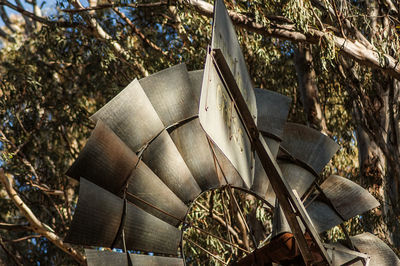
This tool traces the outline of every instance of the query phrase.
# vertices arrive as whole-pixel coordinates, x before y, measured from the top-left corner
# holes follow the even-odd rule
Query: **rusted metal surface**
[[[321,184],[321,188],[326,196],[330,199],[332,203],[339,212],[344,219],[349,219],[357,215],[377,207],[381,204],[366,190],[360,186],[346,178],[339,176],[335,175],[331,175]]]
[[[165,130],[156,138],[155,138],[143,152],[143,161],[184,203],[188,203],[194,199],[201,193],[201,190],[184,161],[177,148],[166,130]]]
[[[185,64],[180,64],[161,71],[140,80],[139,82],[153,106],[165,127],[169,126],[177,122],[184,120],[197,114],[198,112],[196,94],[190,83],[188,71]]]
[[[135,152],[139,150],[159,133],[164,127],[164,126],[151,103],[142,88],[137,79],[136,79],[124,89],[91,117],[94,121],[101,120],[114,131],[119,138],[130,148]]]
[[[120,194],[131,172],[138,160],[137,156],[129,147],[125,145],[119,137],[101,121],[99,120],[88,141],[76,160],[66,173],[69,176],[79,180],[80,177],[83,177],[115,194]]]
[[[184,266],[183,258],[166,257],[150,255],[134,254],[130,254],[106,251],[102,251],[90,249],[85,249],[85,252],[87,259],[88,266],[111,266],[109,265],[118,266],[128,266],[128,257],[129,255],[133,266],[134,265],[159,266]]]
[[[261,133],[267,133],[263,136],[265,141],[270,149],[275,159],[276,158],[280,143],[279,139],[282,137],[284,125],[286,121],[291,101],[290,98],[275,92],[254,88],[256,98],[257,108],[257,125]],[[260,196],[264,198],[266,197],[267,191],[270,186],[269,180],[263,168],[258,156],[256,154],[254,180],[251,189]]]
[[[146,164],[140,161],[135,169],[133,169],[128,182],[127,193],[127,199],[131,202],[153,215],[170,224],[177,226],[180,222],[180,221],[162,213],[132,196],[135,196],[145,201],[178,218],[183,219],[186,214],[188,208],[154,173],[148,168]]]
[[[366,232],[364,233],[350,237],[352,241],[355,246],[360,252],[368,254],[371,258],[369,265],[390,266],[400,266],[400,260],[389,246],[387,246],[384,242],[374,235],[370,233]]]
[[[115,239],[120,225],[123,211],[123,200],[113,194],[102,188],[81,177],[80,181],[79,198],[70,229],[64,241],[68,243],[80,245],[111,247],[111,246]]]
[[[287,123],[284,128],[281,145],[287,151],[295,158],[310,166],[316,173],[320,173],[339,148],[339,145],[331,139],[318,131],[303,125],[292,123]]]
[[[251,148],[251,144],[246,134],[245,129],[241,121],[232,101],[217,72],[213,63],[210,55],[208,55],[203,79],[203,84],[200,103],[199,114],[200,123],[207,134],[211,139],[227,158],[236,169],[245,183],[245,187],[251,187],[253,180],[254,154]]]
[[[177,228],[163,221],[128,202],[124,231],[125,235],[126,247],[129,250],[136,250],[173,255],[177,256],[178,247],[180,242],[182,232]],[[117,241],[116,247],[122,248],[122,240],[120,235]]]
[[[251,78],[248,72],[246,64],[235,31],[234,27],[222,0],[216,0],[214,6],[214,10],[213,27],[211,45],[211,49],[220,49],[227,62],[227,63],[242,94],[255,121],[256,121],[257,111],[256,101],[253,89]]]
[[[178,150],[194,178],[201,189],[203,191],[213,188],[216,188],[220,186],[220,182],[218,178],[213,157],[213,155],[208,143],[207,137],[200,124],[198,118],[197,118],[178,127],[171,132],[170,135]]]

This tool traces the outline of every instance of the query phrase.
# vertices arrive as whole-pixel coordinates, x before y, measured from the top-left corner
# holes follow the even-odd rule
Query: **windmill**
[[[235,32],[223,2],[217,0],[214,9],[213,35],[204,70],[189,72],[184,64],[174,66],[140,80],[135,80],[92,116],[96,126],[82,151],[66,174],[80,181],[79,198],[70,230],[64,241],[78,245],[123,249],[124,253],[86,249],[88,265],[184,265],[183,232],[191,224],[186,219],[190,206],[203,192],[224,187],[234,199],[233,188],[251,193],[273,209],[273,231],[270,241],[236,263],[243,265],[286,262],[299,259],[307,265],[318,263],[325,265],[337,265],[357,263],[375,265],[400,265],[398,258],[380,239],[368,233],[346,238],[348,245],[322,243],[319,234],[353,217],[378,206],[378,202],[365,190],[348,179],[333,175],[322,181],[318,175],[339,148],[335,142],[319,132],[305,126],[286,122],[290,101],[287,97],[273,92],[253,88]],[[128,253],[127,250],[150,251],[150,255]]]

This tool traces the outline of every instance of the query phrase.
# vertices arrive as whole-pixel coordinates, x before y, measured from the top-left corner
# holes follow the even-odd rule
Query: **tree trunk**
[[[298,81],[298,85],[302,103],[304,110],[306,114],[307,122],[309,126],[318,130],[325,134],[329,133],[328,132],[325,117],[322,111],[321,106],[319,99],[318,90],[316,82],[316,75],[315,71],[313,67],[312,56],[310,49],[310,45],[305,44],[299,44],[297,49],[295,53],[295,65]]]

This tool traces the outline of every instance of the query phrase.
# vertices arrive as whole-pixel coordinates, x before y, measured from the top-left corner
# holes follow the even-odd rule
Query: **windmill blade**
[[[138,206],[147,212],[172,225],[178,226],[183,219],[187,212],[188,208],[153,172],[141,161],[140,161],[137,166],[133,169],[130,177],[128,183],[126,198],[131,202]]]
[[[363,266],[365,262],[366,263],[370,261],[370,257],[366,254],[352,250],[339,243],[334,243],[332,244],[324,244],[324,246],[327,250],[327,252],[332,260],[332,265],[346,265]]]
[[[281,145],[284,151],[278,154],[278,163],[283,175],[292,189],[295,189],[300,197],[306,192],[316,178],[316,174],[322,171],[323,168],[337,151],[339,147],[333,140],[318,131],[300,124],[291,123],[287,123],[284,128]],[[271,186],[269,187],[265,196],[266,200],[272,204],[274,204],[275,194]]]
[[[123,211],[123,200],[111,193],[83,178],[80,178],[79,198],[72,222],[70,229],[64,241],[73,244],[91,246],[98,246],[111,247],[117,235],[121,222]]]
[[[121,141],[109,127],[99,120],[88,141],[78,157],[66,173],[69,176],[78,180],[83,177],[115,194],[119,195],[123,188],[131,172],[138,160],[137,156]]]
[[[161,134],[154,139],[143,152],[142,157],[143,161],[183,202],[187,204],[196,198],[201,192],[201,190],[184,161],[174,143],[166,130],[163,130]]]
[[[125,218],[123,214],[124,205],[124,201],[120,198],[85,179],[81,177],[80,191],[80,195],[72,224],[65,241],[69,243],[82,245],[93,246],[113,247],[116,242],[115,247],[122,247],[121,236],[119,235],[123,228],[125,235],[127,248],[129,249],[177,255],[177,250],[181,237],[181,231],[173,226],[161,220],[128,202],[126,206]]]
[[[279,139],[282,137],[284,125],[285,125],[290,105],[291,99],[283,95],[270,91],[256,88],[254,90],[256,98],[257,108],[257,121],[258,127],[271,151],[275,159],[277,155],[280,143]],[[269,185],[269,180],[265,172],[257,155],[256,154],[255,165],[255,170],[254,179],[251,190],[263,198],[266,196]]]
[[[182,232],[177,228],[161,220],[137,207],[132,204],[127,204],[126,220],[125,221],[124,229],[126,248],[129,250],[138,250],[148,252],[160,253],[177,256],[178,249],[181,239]],[[121,235],[119,235],[115,247],[119,248],[123,248],[123,241]]]
[[[389,266],[400,266],[400,260],[390,247],[387,245],[380,239],[371,233],[366,232],[349,238],[352,239],[351,240],[354,245],[360,252],[368,254],[371,258],[370,265]]]
[[[208,142],[207,137],[200,124],[198,117],[172,130],[170,134],[178,150],[197,183],[203,192],[204,191],[212,188],[216,188],[220,186],[220,181],[218,178],[213,157],[213,155]]]
[[[198,115],[198,109],[197,105],[199,101],[199,98],[192,87],[187,69],[185,64],[180,64],[161,71],[140,80],[139,82],[149,99],[164,125],[166,127],[194,116]]]
[[[284,128],[281,146],[287,151],[296,159],[310,166],[316,173],[320,173],[328,162],[331,160],[332,156],[336,153],[339,148],[339,145],[327,136],[316,130],[300,124],[292,123],[287,123]]]
[[[323,232],[355,216],[375,208],[379,206],[379,202],[366,190],[357,184],[345,178],[336,175],[332,175],[320,185],[323,192],[333,205],[333,209],[329,204],[317,199],[309,204],[307,211],[318,232]]]
[[[195,101],[192,102],[195,104],[196,104],[197,112],[198,112],[200,98],[201,92],[202,82],[203,80],[204,70],[197,70],[193,71],[189,71],[189,78],[193,92],[195,93]]]
[[[151,103],[142,88],[137,79],[132,82],[116,96],[94,114],[91,118],[95,121],[101,120],[111,128],[116,134],[132,151],[136,152],[146,145],[164,129],[164,126]]]
[[[90,249],[85,249],[85,253],[87,258],[87,262],[88,266],[107,266],[111,265],[118,266],[128,266],[128,255],[125,253],[112,252],[106,251],[102,251]],[[170,257],[154,256],[138,254],[129,254],[132,265],[160,266],[183,266],[184,264],[183,259]]]
[[[129,194],[127,198],[146,211],[175,226],[179,224],[180,220],[175,219],[145,204],[139,200],[143,200],[176,217],[182,220],[187,211],[187,206],[156,176],[143,162],[139,162],[139,159],[103,122],[99,120],[87,143],[77,159],[66,174],[79,180],[79,177],[83,177],[101,187],[117,195],[121,195],[126,184],[128,181],[128,190]]]

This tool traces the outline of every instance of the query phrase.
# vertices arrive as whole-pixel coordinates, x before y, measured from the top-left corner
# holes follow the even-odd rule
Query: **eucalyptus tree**
[[[0,30],[1,113],[0,142],[3,187],[0,211],[2,236],[0,242],[7,260],[19,264],[36,262],[58,264],[82,263],[84,259],[81,247],[71,247],[62,241],[69,226],[76,202],[76,184],[65,176],[65,171],[78,154],[94,125],[88,117],[131,81],[184,61],[190,70],[202,69],[211,33],[212,4],[202,0],[158,1],[88,1],[88,5],[78,0],[65,0],[57,3],[57,9],[49,15],[42,11],[35,1],[28,2],[0,0],[0,15],[4,25]],[[381,202],[381,208],[348,223],[352,233],[363,230],[373,231],[398,251],[400,244],[400,224],[399,180],[400,176],[398,119],[400,67],[399,61],[399,4],[390,0],[347,1],[343,0],[288,0],[258,1],[225,1],[235,25],[255,87],[273,90],[292,97],[293,102],[289,120],[308,124],[334,138],[342,147],[325,173],[337,173],[357,181],[377,196]],[[216,192],[207,194],[196,208],[199,222],[216,221],[215,233],[224,230],[218,214],[222,213],[221,196]],[[249,245],[236,219],[229,230],[237,237],[235,243],[245,250]],[[252,213],[262,221],[264,235],[268,235],[268,213],[259,208],[247,208],[250,218]],[[200,263],[209,257],[195,248],[187,248],[193,259]],[[228,255],[229,251],[214,239],[212,244],[217,252]],[[207,244],[210,240],[193,231],[192,237]],[[24,208],[13,200],[10,188],[18,194]],[[338,237],[334,229],[327,237]],[[20,15],[9,15],[12,9]],[[210,205],[217,211],[210,214]]]

